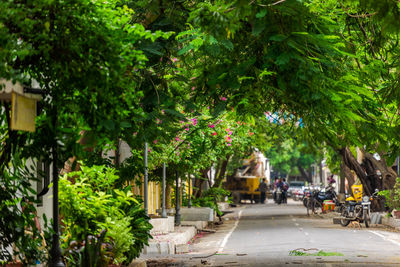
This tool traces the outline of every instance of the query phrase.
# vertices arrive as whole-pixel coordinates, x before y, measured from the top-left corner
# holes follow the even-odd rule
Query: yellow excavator
[[[254,152],[249,159],[244,159],[243,164],[236,172],[232,179],[227,181],[226,185],[227,189],[231,191],[234,204],[235,203],[240,203],[245,200],[250,200],[251,203],[256,203],[260,201],[260,192],[258,191],[259,185],[263,178],[267,178],[265,174],[266,165],[265,158],[260,152]],[[265,183],[269,184],[268,179]]]

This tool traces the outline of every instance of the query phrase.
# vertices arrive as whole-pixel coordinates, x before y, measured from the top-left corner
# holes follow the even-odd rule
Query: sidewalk
[[[164,255],[169,255],[179,253],[184,253],[189,251],[188,243],[197,233],[197,229],[193,226],[178,226],[180,227],[175,227],[174,231],[166,234],[153,235],[153,239],[149,241],[149,246],[146,246],[142,252],[143,256]]]
[[[246,204],[233,208],[224,206],[225,211],[230,211],[223,217],[223,223],[218,225],[218,218],[214,219],[215,224],[206,224],[209,226],[204,228],[204,223],[187,222],[183,221],[182,225],[195,224],[201,227],[197,229],[193,226],[177,226],[173,232],[167,234],[153,235],[154,239],[149,242],[149,245],[146,249],[148,254],[142,253],[139,260],[145,260],[148,267],[157,266],[198,266],[201,258],[217,253],[218,249],[226,235],[232,230],[235,223],[238,219],[238,213],[245,208]]]
[[[174,217],[170,216],[167,218],[159,218],[151,219],[150,222],[153,226],[151,232],[153,239],[149,240],[149,245],[144,248],[142,252],[143,257],[161,256],[187,253],[191,251],[190,245],[194,239],[199,238],[203,235],[199,232],[213,232],[213,230],[206,227],[211,226],[218,221],[214,211],[209,208],[204,208],[194,207],[192,208],[181,208],[181,225],[177,227],[174,226]],[[226,210],[230,205],[221,205],[222,210]]]

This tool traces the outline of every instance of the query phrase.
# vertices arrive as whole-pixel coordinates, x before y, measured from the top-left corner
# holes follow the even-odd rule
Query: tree
[[[136,121],[144,117],[143,110],[138,101],[143,93],[134,89],[140,80],[136,70],[143,68],[146,58],[142,51],[136,49],[137,44],[143,40],[154,40],[159,37],[168,37],[167,33],[146,31],[142,25],[132,23],[133,12],[121,1],[90,1],[76,0],[67,2],[59,1],[4,1],[0,3],[1,12],[0,17],[0,77],[6,80],[17,81],[30,86],[34,80],[39,84],[44,93],[44,100],[40,103],[41,113],[37,120],[37,131],[31,134],[13,131],[9,129],[10,111],[9,104],[3,103],[0,116],[2,132],[1,138],[3,145],[0,151],[1,188],[11,193],[2,195],[2,210],[15,209],[18,204],[23,203],[21,198],[12,187],[11,179],[23,178],[19,190],[27,197],[31,189],[28,181],[36,175],[31,173],[26,174],[21,171],[24,161],[29,158],[47,161],[54,160],[50,156],[51,151],[58,155],[58,168],[70,157],[75,156],[82,158],[89,153],[88,160],[95,158],[92,162],[102,158],[96,153],[103,151],[105,147],[114,143],[117,138],[132,135],[132,131],[141,127]],[[20,231],[15,231],[13,224],[3,224],[2,232],[14,233],[13,237],[3,241],[1,251],[6,260],[10,260],[10,255],[3,254],[4,249],[18,240],[27,241],[24,235],[24,225],[20,225]],[[96,145],[95,151],[85,151],[77,141],[82,130],[86,131],[89,141],[88,146]],[[26,245],[36,248],[38,244],[17,243],[20,251],[24,252],[28,260],[35,260],[36,254],[30,255]],[[28,224],[31,217],[25,214],[16,214],[21,217],[19,222]],[[33,224],[34,240],[38,240],[39,233]],[[34,213],[32,204],[27,211]],[[16,159],[20,159],[17,165],[13,164]]]

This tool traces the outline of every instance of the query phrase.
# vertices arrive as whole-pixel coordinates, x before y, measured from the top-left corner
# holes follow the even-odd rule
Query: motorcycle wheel
[[[304,198],[303,201],[304,208],[305,207],[307,207],[308,198]]]
[[[350,221],[351,220],[341,219],[340,222],[341,226],[345,227],[349,225]]]
[[[282,194],[277,194],[277,203],[279,206],[282,202]]]
[[[322,208],[322,203],[316,200],[314,200],[314,204],[313,207],[314,205],[313,209],[313,213],[314,213],[316,214],[318,210],[320,210],[322,214],[322,210],[323,206]]]
[[[364,212],[363,217],[363,218],[366,228],[369,228],[370,220],[369,216],[367,212]]]
[[[306,199],[307,217],[308,216],[310,216],[310,213],[313,213],[313,200],[309,198]]]
[[[351,220],[341,219],[340,222],[341,226],[345,227],[349,225],[350,221]],[[342,208],[341,211],[341,215],[342,217],[346,217],[347,215],[347,211],[345,206],[340,207]]]

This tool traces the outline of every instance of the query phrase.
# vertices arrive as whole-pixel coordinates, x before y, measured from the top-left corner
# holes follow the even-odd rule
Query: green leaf
[[[124,121],[120,123],[120,126],[123,128],[129,128],[133,125],[132,124],[126,121]]]
[[[252,31],[252,34],[255,36],[257,36],[265,29],[266,25],[264,21],[260,20],[257,19],[254,24]]]
[[[234,49],[234,45],[233,44],[230,40],[226,39],[224,39],[220,41],[223,46],[227,49],[231,51]]]
[[[263,18],[267,13],[267,9],[262,9],[261,11],[256,14],[256,18]]]
[[[194,47],[192,44],[190,44],[184,47],[180,50],[179,50],[177,54],[180,56],[185,54],[189,51],[195,48]]]
[[[115,128],[115,123],[111,120],[103,120],[100,124],[105,128],[110,131],[114,130]]]

